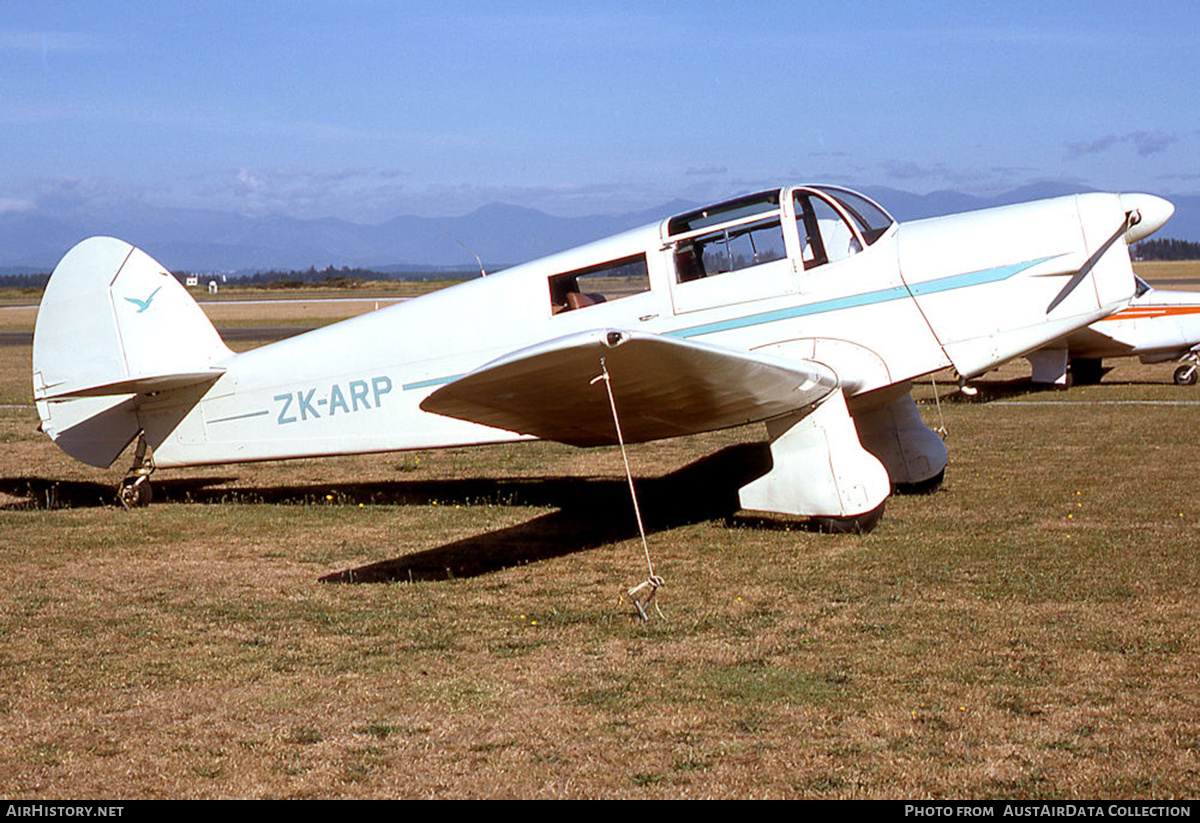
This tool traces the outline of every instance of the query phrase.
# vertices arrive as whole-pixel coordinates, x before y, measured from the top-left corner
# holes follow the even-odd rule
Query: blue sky
[[[496,199],[566,215],[625,212],[679,198],[700,201],[794,181],[989,194],[1043,179],[1169,195],[1200,192],[1200,4],[1189,2],[757,2],[623,3],[315,2],[0,2],[0,213],[39,209],[80,212],[146,206],[188,207],[378,222],[399,214],[460,215]]]

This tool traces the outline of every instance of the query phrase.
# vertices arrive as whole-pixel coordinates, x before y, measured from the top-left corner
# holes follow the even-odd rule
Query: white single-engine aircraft
[[[1102,358],[1137,357],[1144,363],[1182,362],[1174,373],[1174,381],[1181,385],[1194,385],[1197,381],[1200,344],[1200,292],[1157,290],[1138,278],[1136,295],[1129,306],[1027,356],[1032,366],[1032,381],[1065,387],[1071,384],[1098,383],[1103,375]]]
[[[43,429],[66,453],[89,465],[107,467],[136,439],[135,461],[120,490],[126,506],[149,501],[148,473],[157,468],[456,446],[541,438],[585,447],[616,443],[615,421],[629,443],[767,421],[772,466],[739,490],[742,509],[870,528],[894,486],[936,486],[948,461],[943,441],[922,423],[910,394],[911,379],[948,367],[969,378],[1124,308],[1136,290],[1127,245],[1152,233],[1173,213],[1171,203],[1151,195],[1090,193],[900,224],[863,195],[831,186],[787,186],[722,202],[244,353],[233,354],[186,291],[158,262],[118,239],[98,237],[82,241],[63,258],[46,287],[34,334],[32,382]]]

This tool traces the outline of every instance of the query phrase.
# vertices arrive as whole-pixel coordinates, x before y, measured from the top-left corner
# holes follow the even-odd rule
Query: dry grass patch
[[[1182,290],[1200,290],[1200,261],[1142,261],[1134,264],[1135,271],[1152,285],[1160,288]]]
[[[108,502],[119,473],[80,467],[35,433],[32,408],[0,412],[0,563],[0,788],[9,797],[1191,797],[1200,789],[1200,711],[1196,696],[1200,600],[1196,546],[1199,406],[1097,405],[1094,400],[1200,399],[1194,390],[1170,385],[1170,367],[1121,366],[1096,387],[1062,393],[1019,390],[1011,370],[990,377],[992,402],[965,403],[939,390],[952,458],[946,484],[933,495],[893,498],[877,531],[865,536],[830,536],[728,520],[718,489],[729,476],[719,460],[682,482],[678,470],[713,452],[729,455],[761,434],[754,428],[636,447],[630,456],[643,489],[666,621],[635,623],[615,595],[645,575],[616,452],[534,444],[160,473],[150,508],[126,513]],[[27,397],[27,349],[1,350],[0,393]],[[317,582],[327,574],[384,567],[386,582],[355,585]]]

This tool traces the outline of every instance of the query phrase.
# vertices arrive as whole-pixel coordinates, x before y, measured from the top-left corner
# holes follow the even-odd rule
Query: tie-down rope
[[[617,437],[619,443],[636,519],[648,568],[648,578],[639,585],[625,591],[620,596],[621,601],[628,598],[636,608],[641,620],[648,621],[649,617],[646,608],[652,603],[659,616],[666,619],[656,601],[657,589],[664,585],[664,580],[655,574],[629,463],[611,383],[611,379],[605,363],[605,358],[601,357],[600,362],[602,373],[591,380],[591,386],[600,381],[605,383]]]

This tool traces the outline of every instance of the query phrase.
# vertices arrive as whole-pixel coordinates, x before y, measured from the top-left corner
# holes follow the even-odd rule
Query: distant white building
[[[187,275],[185,281],[185,286],[191,287],[198,286],[198,275]]]

